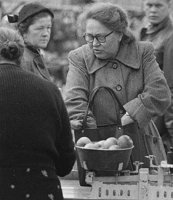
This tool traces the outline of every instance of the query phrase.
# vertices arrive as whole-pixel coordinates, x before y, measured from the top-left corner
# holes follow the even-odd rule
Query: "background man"
[[[173,34],[173,27],[170,15],[171,1],[172,0],[144,0],[144,8],[146,16],[147,26],[143,28],[142,29],[140,33],[140,40],[149,41],[153,43],[155,50],[156,59],[159,64],[160,68],[162,69],[167,80],[169,86],[172,92],[172,97],[173,95],[173,43],[169,41],[171,41],[173,37],[172,32]],[[173,96],[172,98],[172,103],[165,114],[161,117],[156,117],[154,120],[156,124],[160,134],[162,137],[166,150],[168,150],[170,146],[173,146]]]

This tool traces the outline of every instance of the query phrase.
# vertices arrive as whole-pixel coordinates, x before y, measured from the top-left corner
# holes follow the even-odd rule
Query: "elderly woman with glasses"
[[[133,139],[134,147],[132,154],[131,161],[139,161],[143,162],[146,168],[149,164],[148,159],[145,157],[151,154],[156,156],[155,160],[156,164],[165,159],[165,154],[162,142],[152,120],[153,116],[162,115],[170,104],[171,97],[169,89],[164,76],[155,59],[153,47],[151,43],[141,42],[136,41],[133,35],[128,29],[128,25],[127,16],[123,9],[114,4],[108,3],[95,3],[85,11],[85,25],[85,32],[84,37],[86,44],[74,50],[69,53],[69,70],[66,83],[65,92],[65,101],[71,122],[71,126],[75,130],[83,128],[83,123],[89,100],[93,99],[91,104],[90,104],[86,122],[86,128],[100,128],[104,126],[108,128],[118,123],[118,118],[121,117],[121,127],[125,134],[129,135]],[[119,107],[115,106],[115,99],[111,96],[117,96]],[[115,129],[114,129],[112,135],[119,137]],[[108,129],[107,136],[110,134],[110,129]],[[97,91],[95,93],[93,98],[93,91]],[[103,89],[96,90],[101,87]]]

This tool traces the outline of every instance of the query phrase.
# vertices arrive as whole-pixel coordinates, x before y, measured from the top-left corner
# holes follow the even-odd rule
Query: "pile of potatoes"
[[[123,135],[118,138],[118,139],[114,137],[110,137],[105,140],[101,140],[96,142],[92,142],[88,137],[82,137],[76,142],[76,146],[82,147],[86,149],[103,149],[114,150],[130,148],[133,146],[133,142],[131,138],[127,135]]]

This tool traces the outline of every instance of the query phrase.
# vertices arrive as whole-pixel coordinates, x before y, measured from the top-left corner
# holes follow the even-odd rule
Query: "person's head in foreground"
[[[6,27],[0,27],[0,63],[9,63],[20,64],[21,58],[23,54],[24,45],[22,37],[18,34],[18,32],[13,29]]]

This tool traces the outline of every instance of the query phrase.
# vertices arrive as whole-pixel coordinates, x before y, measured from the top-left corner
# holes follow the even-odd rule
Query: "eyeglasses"
[[[94,36],[95,35],[85,33],[84,36],[83,36],[87,43],[92,43],[94,40],[95,37],[99,43],[105,43],[106,41],[106,37],[107,37],[113,33],[113,31],[111,32],[106,35],[100,35],[98,34]]]

